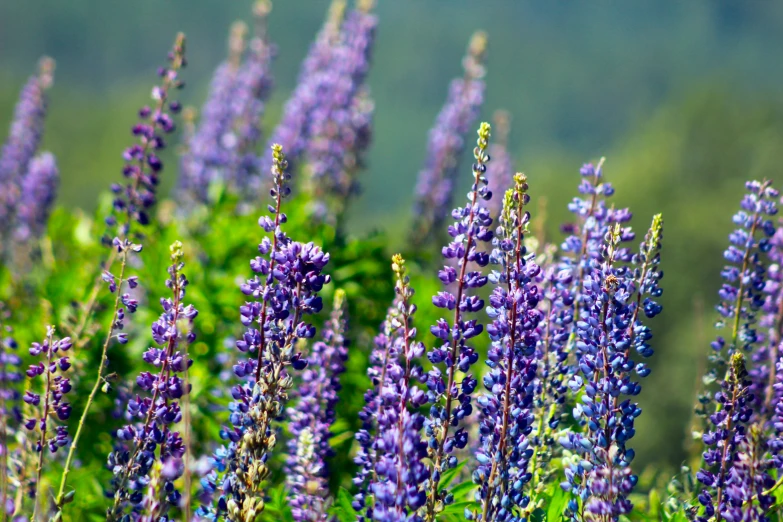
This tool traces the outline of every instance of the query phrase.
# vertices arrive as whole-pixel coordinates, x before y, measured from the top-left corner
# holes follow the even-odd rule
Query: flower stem
[[[108,349],[114,332],[114,327],[119,311],[123,284],[127,260],[128,251],[124,247],[120,255],[120,265],[119,282],[116,295],[112,317],[102,349],[101,357],[95,382],[89,395],[68,453],[61,477],[58,493],[55,501],[58,511],[62,513],[63,503],[68,476],[70,472],[78,445],[88,414],[98,392],[104,379],[104,373],[108,359],[107,358]]]

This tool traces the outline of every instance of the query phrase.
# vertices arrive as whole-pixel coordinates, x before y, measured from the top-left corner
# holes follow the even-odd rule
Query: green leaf
[[[339,522],[354,522],[357,518],[357,513],[352,504],[353,499],[349,492],[344,488],[341,487],[338,492],[335,504],[331,511],[330,509],[332,515],[336,516]]]
[[[452,488],[451,493],[453,494],[455,501],[459,501],[468,500],[469,494],[477,487],[474,483],[470,481],[466,481]]]
[[[464,514],[465,508],[477,509],[479,507],[478,503],[471,501],[466,501],[462,502],[457,502],[450,504],[444,508],[440,515],[457,515],[461,516]]]
[[[560,487],[556,487],[548,505],[546,517],[547,522],[556,522],[560,520],[569,499],[569,495]]]
[[[439,483],[439,491],[446,489],[457,476],[462,469],[465,465],[467,461],[463,461],[453,468],[449,469],[445,471],[441,474],[441,479]]]

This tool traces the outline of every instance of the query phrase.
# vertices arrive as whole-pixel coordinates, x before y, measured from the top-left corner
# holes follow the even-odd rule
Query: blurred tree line
[[[569,219],[565,206],[576,191],[580,163],[607,155],[605,171],[617,188],[616,202],[634,210],[636,230],[644,231],[653,212],[664,213],[664,313],[657,322],[652,376],[645,383],[636,445],[639,461],[677,465],[681,460],[697,373],[708,347],[723,250],[745,178],[780,178],[783,155],[783,74],[776,55],[783,42],[783,4],[774,2],[660,2],[652,0],[567,3],[450,0],[424,1],[379,2],[380,27],[371,79],[376,108],[375,140],[363,180],[364,192],[353,208],[351,223],[357,233],[374,227],[386,229],[398,244],[404,239],[414,181],[424,158],[427,132],[445,96],[448,80],[460,72],[460,59],[472,30],[483,27],[491,36],[484,118],[500,107],[510,110],[513,118],[510,144],[518,168],[529,174],[532,198],[547,197],[547,237],[557,241],[559,222]],[[188,33],[187,102],[200,106],[211,72],[224,55],[227,29],[234,18],[249,18],[250,2],[140,0],[124,3],[79,0],[0,1],[0,139],[4,137],[18,91],[40,55],[49,54],[58,61],[44,146],[56,154],[63,174],[59,203],[92,210],[98,194],[117,176],[136,108],[145,101],[154,71],[176,30]],[[328,7],[325,0],[276,1],[269,33],[280,48],[275,68],[277,83],[264,128],[270,129],[295,80],[299,64]],[[175,173],[170,169],[163,184],[171,186]]]

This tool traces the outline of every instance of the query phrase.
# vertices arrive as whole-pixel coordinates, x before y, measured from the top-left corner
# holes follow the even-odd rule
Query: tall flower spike
[[[107,521],[120,521],[128,509],[136,510],[142,502],[153,465],[157,460],[164,463],[170,459],[182,459],[185,450],[180,433],[172,427],[182,419],[179,400],[190,391],[184,387],[181,375],[192,362],[183,355],[183,344],[192,342],[195,338],[192,328],[194,320],[198,313],[192,305],[185,305],[184,301],[188,280],[182,272],[184,266],[182,244],[177,241],[170,246],[171,258],[166,285],[171,291],[171,297],[161,298],[163,313],[151,326],[153,340],[157,346],[149,348],[142,357],[144,362],[154,367],[154,372],[144,371],[135,380],[141,393],[130,399],[127,405],[127,417],[132,421],[116,431],[116,450],[109,455],[108,464],[113,473],[113,503],[107,514]],[[166,486],[168,505],[179,505],[180,494],[172,485]]]
[[[22,420],[19,404],[21,397],[18,386],[22,379],[22,375],[20,371],[21,359],[16,352],[18,345],[11,335],[11,329],[7,326],[8,312],[4,304],[0,301],[0,513],[12,513],[13,507],[12,499],[14,491],[11,490],[9,471],[11,444],[12,439]]]
[[[38,74],[30,78],[22,90],[15,111],[8,137],[0,152],[0,239],[7,239],[16,209],[22,196],[22,181],[27,173],[29,165],[37,151],[44,131],[44,120],[47,103],[45,91],[51,86],[53,80],[54,62],[51,58],[45,57],[40,60]]]
[[[412,241],[419,246],[427,244],[440,229],[445,220],[453,200],[453,190],[459,170],[459,160],[465,145],[466,137],[478,114],[483,101],[485,86],[483,78],[485,73],[483,64],[487,41],[486,33],[478,32],[471,38],[467,54],[463,60],[464,77],[452,80],[446,101],[429,133],[426,159],[424,167],[418,175],[413,212],[415,220],[413,230]]]
[[[345,12],[347,0],[332,0],[326,20],[311,46],[300,70],[295,89],[283,107],[283,113],[279,122],[268,142],[269,146],[262,162],[262,172],[269,172],[273,165],[273,156],[270,151],[272,144],[281,144],[294,168],[307,146],[309,134],[308,128],[312,111],[318,103],[321,93],[317,90],[324,76],[330,74],[328,68],[332,61],[333,50],[340,36],[340,29]],[[258,185],[265,186],[264,179]]]
[[[478,245],[492,240],[493,234],[490,228],[492,220],[483,202],[491,198],[485,175],[489,158],[487,151],[490,128],[489,123],[482,123],[478,131],[477,145],[474,149],[473,180],[465,207],[454,209],[451,214],[456,222],[447,229],[453,241],[442,249],[443,256],[449,263],[438,273],[443,285],[454,285],[456,296],[448,291],[440,292],[431,298],[434,306],[454,312],[453,322],[441,318],[430,329],[440,343],[427,354],[434,367],[426,376],[429,401],[432,405],[425,429],[429,444],[429,456],[432,462],[431,472],[427,487],[427,502],[424,519],[432,522],[440,510],[453,500],[447,489],[440,488],[440,480],[443,472],[458,465],[454,450],[465,447],[468,437],[466,431],[460,427],[462,421],[472,413],[471,395],[477,384],[469,369],[478,359],[478,352],[467,342],[483,332],[483,325],[476,319],[466,319],[465,314],[480,312],[484,306],[484,300],[473,294],[488,282],[480,270],[468,270],[468,265],[473,262],[481,269],[489,263],[489,255]]]
[[[261,174],[260,160],[255,150],[256,144],[260,141],[262,133],[260,125],[266,106],[266,102],[272,90],[272,80],[271,65],[276,52],[275,46],[268,41],[266,26],[271,4],[270,0],[257,0],[254,9],[256,24],[256,35],[250,40],[248,55],[237,74],[236,83],[236,90],[232,98],[230,108],[233,114],[233,127],[224,139],[232,152],[232,165],[227,174],[226,183],[239,194],[246,194],[249,187],[255,190],[250,193],[256,193],[260,187],[256,186]]]
[[[335,409],[340,388],[339,376],[345,371],[345,362],[348,356],[348,343],[345,336],[347,330],[345,293],[341,290],[336,290],[332,314],[322,333],[323,340],[314,343],[311,353],[307,359],[307,367],[302,374],[302,383],[296,394],[300,398],[295,406],[288,409],[289,427],[292,437],[288,444],[289,452],[287,463],[286,479],[290,492],[290,502],[294,519],[298,521],[325,522],[328,518],[326,511],[328,504],[328,460],[334,453],[330,446],[331,429],[336,417]]]
[[[21,183],[21,196],[17,210],[14,238],[19,242],[26,243],[41,237],[47,225],[50,212],[56,198],[56,192],[59,180],[59,173],[55,159],[51,153],[45,152],[32,159],[28,170]]]
[[[754,444],[747,436],[747,424],[753,414],[748,402],[753,398],[749,391],[750,383],[745,365],[745,358],[741,351],[736,351],[730,357],[729,366],[726,377],[721,383],[720,391],[715,394],[715,402],[721,406],[709,419],[712,426],[703,436],[705,446],[704,457],[704,466],[696,475],[703,488],[697,499],[703,507],[702,514],[695,519],[700,522],[730,520],[764,520],[755,513],[754,497],[763,513],[773,504],[774,498],[762,492],[767,488],[762,485],[762,489],[747,487],[746,480],[756,478],[749,474],[743,458],[749,444]]]
[[[473,474],[473,480],[479,487],[475,497],[481,509],[470,517],[486,522],[514,520],[527,505],[529,498],[526,487],[532,475],[528,469],[528,462],[533,453],[528,435],[532,432],[534,418],[531,410],[535,393],[537,368],[536,349],[539,337],[538,326],[543,314],[537,309],[540,297],[535,280],[541,270],[525,249],[524,238],[531,217],[525,208],[529,201],[527,179],[523,173],[514,176],[514,185],[505,199],[497,230],[490,262],[497,266],[489,278],[495,286],[486,312],[493,319],[487,330],[492,342],[486,361],[491,370],[483,379],[486,391],[477,401],[482,411],[480,432],[481,446],[476,456],[479,464]]]
[[[642,411],[630,398],[621,401],[621,396],[632,397],[639,394],[641,387],[633,376],[644,377],[650,373],[645,364],[636,364],[629,353],[640,327],[635,323],[638,309],[634,302],[634,294],[640,290],[636,272],[623,265],[635,261],[629,250],[621,247],[622,242],[633,238],[632,232],[616,223],[606,238],[603,261],[591,260],[588,266],[581,301],[581,312],[576,325],[576,347],[579,372],[570,379],[569,386],[573,393],[582,395],[581,402],[574,407],[574,419],[588,429],[583,433],[570,433],[559,441],[571,454],[566,456],[567,467],[565,471],[567,481],[562,484],[563,488],[574,493],[579,500],[571,499],[567,511],[578,520],[584,517],[605,517],[612,520],[630,512],[632,506],[628,498],[637,480],[630,467],[635,454],[626,444],[635,435],[634,420]],[[649,357],[653,352],[646,345],[638,351],[642,357]],[[654,246],[642,247],[643,253],[658,247]]]
[[[417,308],[412,302],[414,291],[410,284],[404,259],[398,253],[392,257],[392,269],[395,274],[395,300],[386,322],[387,333],[380,336],[384,340],[376,344],[388,346],[385,354],[384,377],[375,394],[369,396],[376,400],[375,420],[376,428],[371,439],[373,445],[368,452],[366,434],[357,435],[366,453],[372,455],[372,460],[361,462],[363,469],[360,475],[368,477],[369,490],[360,492],[355,502],[361,509],[366,507],[366,518],[389,521],[420,520],[418,511],[426,502],[425,484],[429,477],[429,471],[424,462],[427,456],[427,443],[421,436],[425,418],[418,410],[427,402],[427,394],[415,383],[423,380],[424,372],[419,361],[425,350],[424,345],[415,339],[417,331],[412,321]],[[372,497],[373,502],[367,502],[366,496]]]
[[[290,369],[303,370],[307,363],[300,354],[294,352],[299,340],[313,338],[316,329],[305,321],[305,316],[319,312],[323,305],[318,293],[331,277],[322,273],[330,256],[312,243],[304,244],[292,241],[282,229],[288,218],[281,210],[283,199],[290,194],[288,165],[281,146],[277,144],[273,146],[274,161],[272,174],[275,184],[270,193],[275,203],[267,207],[271,215],[259,217],[259,224],[270,237],[264,237],[258,248],[263,257],[257,257],[249,263],[256,275],[241,286],[242,293],[253,299],[240,307],[240,320],[247,329],[242,339],[236,342],[237,349],[248,356],[234,366],[234,374],[245,381],[232,389],[233,402],[230,406],[232,427],[222,429],[221,436],[230,443],[216,454],[216,463],[224,475],[220,486],[222,491],[214,507],[200,510],[201,515],[222,516],[233,522],[250,522],[263,511],[266,481],[269,471],[266,462],[276,444],[276,428],[272,423],[280,417],[293,385]]]
[[[607,206],[607,201],[614,193],[614,187],[604,180],[603,171],[604,157],[596,165],[589,163],[582,166],[580,172],[582,179],[578,189],[583,196],[574,198],[567,208],[576,216],[576,223],[564,225],[562,230],[568,235],[562,244],[561,249],[564,254],[561,258],[557,277],[561,286],[567,285],[572,302],[571,314],[577,319],[580,314],[579,306],[582,302],[581,295],[584,291],[583,282],[590,267],[591,260],[601,260],[605,238],[615,223],[623,224],[629,222],[632,216],[628,209],[616,209],[612,206]],[[574,343],[576,339],[575,322],[573,322],[566,350],[569,354],[573,353]],[[621,234],[621,242],[630,239]]]
[[[365,82],[369,68],[377,21],[377,17],[369,12],[372,2],[364,1],[367,5],[349,12],[343,24],[337,43],[333,46],[330,65],[324,71],[316,88],[319,93],[324,93],[315,105],[309,119],[306,150],[310,187],[319,208],[314,209],[317,216],[333,221],[344,209],[346,199],[357,190],[355,171],[361,162],[364,150],[369,144],[373,105],[369,95],[369,87]]]
[[[233,101],[237,90],[237,79],[246,43],[247,25],[243,22],[236,22],[231,27],[228,44],[229,50],[228,59],[219,65],[213,74],[207,98],[201,110],[198,124],[188,142],[186,150],[182,158],[178,186],[181,193],[189,200],[203,203],[207,202],[209,184],[215,180],[224,180],[229,177],[226,172],[231,162],[231,154],[225,137],[229,135],[235,114],[232,108]]]
[[[69,332],[79,347],[87,343],[91,337],[84,334],[92,329],[92,312],[99,301],[98,297],[102,284],[106,284],[110,292],[115,294],[114,307],[103,344],[96,377],[77,426],[73,442],[65,462],[55,502],[58,512],[56,516],[61,516],[64,505],[73,494],[66,492],[68,478],[75,459],[75,452],[92,406],[99,390],[110,386],[104,375],[108,362],[108,350],[114,340],[124,345],[128,340],[128,335],[122,332],[126,312],[135,313],[139,303],[124,288],[134,289],[138,284],[138,277],[127,275],[128,261],[133,254],[142,251],[142,245],[132,242],[129,236],[133,233],[132,226],[135,221],[142,224],[149,222],[147,212],[154,202],[154,185],[158,180],[158,174],[162,166],[155,152],[164,145],[161,133],[173,131],[174,123],[167,111],[178,112],[180,107],[178,102],[169,100],[171,91],[185,86],[178,77],[179,70],[186,65],[184,53],[185,37],[180,33],[176,38],[172,50],[169,54],[169,67],[159,69],[158,73],[163,79],[162,84],[153,88],[152,95],[156,102],[155,110],[144,107],[139,113],[142,122],[133,127],[133,133],[139,137],[139,143],[128,149],[125,156],[126,162],[123,172],[130,179],[125,187],[118,184],[111,186],[115,196],[113,213],[106,218],[108,233],[101,239],[112,248],[99,273],[81,311],[81,317],[77,325]],[[119,269],[115,276],[114,269],[115,262],[119,262]],[[137,159],[128,159],[129,154]]]
[[[766,351],[768,355],[768,360],[777,364],[781,356],[781,343],[783,339],[783,227],[780,219],[778,225],[774,235],[770,239],[770,249],[768,253],[769,265],[764,289],[765,299],[763,307],[763,313],[758,325],[765,330]],[[764,402],[761,409],[762,416],[766,418],[773,412],[776,397],[775,386],[777,380],[777,371],[773,368],[768,373],[768,377],[764,394]]]
[[[389,362],[396,357],[397,346],[395,341],[400,322],[396,297],[394,304],[390,307],[377,335],[374,339],[374,345],[369,357],[369,366],[367,372],[373,386],[364,394],[365,404],[358,416],[362,425],[355,435],[359,448],[354,461],[359,468],[353,480],[358,489],[353,502],[354,509],[363,514],[367,520],[373,520],[372,505],[366,501],[372,483],[377,480],[376,469],[377,460],[380,456],[377,450],[380,436],[382,390],[386,388]]]
[[[115,195],[113,206],[115,212],[105,220],[109,228],[116,228],[115,236],[124,237],[130,235],[132,222],[147,226],[150,220],[149,212],[156,201],[155,194],[163,164],[158,154],[166,147],[164,136],[173,133],[176,127],[171,114],[179,113],[181,106],[179,102],[171,99],[175,90],[182,88],[184,84],[179,77],[179,70],[186,65],[185,54],[185,36],[180,32],[168,57],[169,65],[159,69],[158,74],[161,79],[160,85],[153,87],[151,95],[154,107],[144,106],[138,113],[139,121],[132,128],[132,133],[139,141],[125,150],[123,156],[125,163],[122,174],[129,180],[125,186],[114,184],[111,189]]]
[[[704,467],[695,475],[704,487],[697,500],[703,505],[702,519],[731,520],[741,517],[757,517],[764,514],[771,506],[773,498],[763,493],[771,479],[766,472],[770,464],[762,436],[772,412],[765,409],[767,392],[774,394],[774,384],[769,392],[770,380],[776,377],[776,360],[756,328],[760,314],[765,306],[764,290],[768,290],[764,254],[771,251],[775,243],[775,227],[770,217],[777,213],[776,200],[778,193],[768,181],[750,181],[745,184],[747,192],[732,220],[738,228],[729,235],[730,244],[723,256],[729,264],[720,272],[725,282],[719,292],[720,301],[716,308],[721,317],[715,326],[719,328],[731,327],[730,338],[719,337],[710,345],[714,351],[709,357],[711,367],[704,382],[720,382],[720,389],[711,397],[708,391],[700,396],[697,413],[708,417],[709,427],[702,436]],[[776,445],[774,439],[769,444],[774,454]],[[749,361],[745,359],[745,353],[749,353]]]
[[[38,454],[35,484],[35,494],[33,499],[34,511],[31,520],[37,520],[37,511],[40,503],[41,479],[44,466],[44,456],[47,448],[52,455],[60,448],[66,446],[69,442],[67,427],[56,422],[54,417],[61,422],[68,421],[71,411],[71,405],[63,398],[72,388],[70,380],[63,375],[71,366],[70,358],[66,354],[72,345],[70,337],[56,340],[53,325],[47,328],[47,336],[43,343],[33,343],[29,351],[31,356],[44,358],[42,362],[30,365],[26,373],[31,380],[40,377],[43,382],[40,393],[32,392],[32,387],[26,391],[23,399],[36,412],[35,417],[25,419],[24,427],[36,435],[31,438],[34,452]]]

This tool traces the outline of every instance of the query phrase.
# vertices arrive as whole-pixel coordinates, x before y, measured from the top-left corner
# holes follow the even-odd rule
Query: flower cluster
[[[424,345],[416,340],[417,330],[412,321],[417,308],[412,302],[414,294],[403,257],[397,253],[392,259],[392,269],[396,276],[395,289],[396,297],[385,323],[386,332],[375,342],[379,346],[385,346],[385,356],[381,370],[383,374],[376,388],[367,397],[375,402],[375,428],[372,433],[368,430],[357,435],[363,449],[356,461],[363,467],[360,476],[366,477],[369,487],[358,494],[355,503],[359,509],[367,508],[366,517],[376,520],[421,520],[418,512],[426,503],[425,485],[430,475],[424,460],[427,456],[427,444],[421,435],[425,420],[419,410],[427,401],[427,395],[416,383],[424,380],[424,371],[419,362],[425,351]],[[367,494],[373,498],[372,504],[367,502]]]
[[[36,409],[41,408],[35,416],[24,420],[24,425],[27,430],[40,432],[40,439],[34,443],[34,450],[41,453],[47,445],[51,453],[55,453],[58,449],[67,445],[69,440],[66,426],[56,424],[50,415],[55,415],[59,421],[66,421],[70,418],[71,404],[63,399],[72,388],[70,380],[62,375],[70,368],[72,363],[66,353],[72,346],[71,338],[66,337],[59,340],[54,340],[54,327],[50,326],[46,339],[41,343],[33,343],[29,350],[31,356],[42,357],[43,361],[29,366],[26,372],[27,376],[32,379],[40,377],[43,382],[43,393],[37,393],[29,389],[24,393],[23,401]]]
[[[311,186],[317,203],[325,207],[315,213],[340,213],[344,200],[356,189],[355,172],[362,160],[362,154],[369,145],[373,106],[365,80],[369,69],[377,18],[368,12],[372,2],[365,1],[363,5],[349,12],[344,21],[339,36],[331,51],[329,64],[319,76],[315,91],[321,94],[308,119],[306,154]]]
[[[347,328],[345,292],[338,290],[335,295],[332,314],[322,333],[323,340],[313,344],[312,350],[307,359],[307,367],[301,374],[301,384],[296,393],[298,400],[294,407],[288,408],[289,428],[291,435],[287,465],[287,481],[291,494],[290,502],[295,521],[327,521],[327,512],[328,472],[327,459],[334,454],[330,447],[331,429],[336,417],[336,408],[340,386],[339,377],[345,370],[345,362],[348,356],[348,343],[345,337]]]
[[[439,231],[447,216],[453,200],[453,186],[457,178],[459,157],[464,149],[466,137],[482,105],[485,87],[483,62],[488,38],[484,33],[477,33],[471,39],[466,56],[463,61],[465,76],[451,81],[446,102],[438,115],[434,126],[430,131],[427,148],[426,163],[419,175],[415,191],[414,214],[415,221],[411,240],[417,245],[425,244]]]
[[[46,339],[41,343],[33,342],[29,350],[31,356],[40,357],[42,361],[29,366],[26,372],[27,377],[31,379],[41,378],[41,392],[33,391],[32,387],[27,389],[22,400],[29,405],[32,415],[23,421],[24,427],[32,433],[30,439],[33,452],[38,454],[36,473],[34,484],[35,492],[33,496],[34,509],[32,520],[37,520],[36,515],[39,502],[45,451],[46,447],[53,454],[70,442],[67,426],[57,423],[67,421],[71,413],[71,404],[63,399],[72,390],[71,380],[63,375],[71,368],[72,363],[66,352],[72,347],[71,339],[67,337],[55,340],[55,327],[48,326]]]
[[[7,140],[0,150],[0,237],[4,243],[0,250],[5,250],[9,234],[13,231],[14,240],[24,242],[31,236],[30,225],[46,222],[56,186],[52,186],[50,179],[52,171],[46,169],[49,158],[34,159],[44,132],[44,122],[47,106],[46,91],[53,82],[54,61],[47,57],[40,60],[38,74],[30,78],[21,92]],[[53,174],[56,181],[56,166]]]
[[[647,342],[652,334],[641,322],[639,314],[642,296],[659,296],[658,251],[662,237],[662,220],[657,215],[638,256],[634,256],[620,244],[634,238],[632,231],[616,223],[607,235],[602,261],[589,259],[580,301],[581,310],[576,326],[576,351],[579,372],[567,383],[574,393],[584,393],[574,409],[574,417],[588,430],[583,434],[570,434],[561,440],[563,447],[572,453],[566,472],[567,482],[562,485],[565,489],[574,493],[578,499],[571,502],[570,509],[572,516],[613,517],[629,513],[632,507],[628,496],[638,480],[629,467],[636,453],[626,445],[635,433],[634,422],[642,410],[629,398],[639,394],[641,387],[633,378],[648,376],[649,368],[643,363],[635,363],[631,354],[631,347],[643,358],[653,355]],[[647,317],[653,317],[660,311],[659,304],[649,299],[644,302],[643,309]],[[632,270],[622,264],[641,265]]]
[[[764,343],[765,336],[756,329],[760,314],[770,304],[765,304],[765,290],[774,294],[774,281],[768,284],[765,254],[774,250],[776,229],[771,217],[777,213],[776,200],[778,193],[767,180],[746,182],[746,193],[733,220],[737,228],[729,236],[730,245],[723,254],[728,263],[721,272],[724,282],[719,293],[720,301],[716,308],[722,319],[715,324],[720,328],[731,326],[730,338],[719,336],[711,345],[714,351],[710,358],[712,365],[707,381],[719,381],[720,387],[713,397],[703,397],[698,412],[708,417],[709,427],[701,437],[704,445],[703,466],[696,475],[703,488],[697,499],[703,507],[700,520],[748,518],[760,521],[775,499],[764,492],[774,482],[767,472],[773,463],[769,450],[776,454],[775,428],[769,433],[768,420],[775,415],[770,409],[775,393],[777,350]],[[761,324],[771,327],[770,336],[780,335],[766,317]],[[715,412],[709,413],[710,404],[714,404]],[[749,365],[745,353],[750,353]]]
[[[487,355],[487,361],[490,371],[482,380],[487,391],[477,400],[482,412],[480,430],[481,446],[476,455],[478,465],[473,473],[473,481],[479,485],[476,500],[480,505],[480,513],[475,514],[475,519],[504,521],[513,519],[515,510],[526,507],[529,500],[524,488],[532,476],[528,469],[528,462],[533,453],[528,436],[533,428],[532,406],[536,383],[537,369],[536,347],[539,341],[538,327],[543,315],[538,309],[540,297],[535,281],[541,269],[529,256],[523,243],[530,217],[524,207],[529,201],[527,179],[523,174],[516,174],[513,187],[507,193],[493,243],[495,247],[489,261],[498,267],[489,278],[495,286],[491,296],[487,314],[493,319],[487,330],[492,343]]]
[[[185,450],[180,433],[171,428],[182,419],[179,400],[189,392],[180,376],[192,362],[183,349],[183,344],[192,342],[195,337],[191,327],[198,312],[192,305],[184,305],[184,299],[188,280],[182,272],[184,266],[181,242],[171,244],[171,260],[166,285],[171,291],[172,297],[161,298],[162,314],[151,326],[152,338],[157,346],[149,348],[143,355],[144,362],[154,367],[154,372],[144,371],[135,380],[141,393],[128,401],[127,416],[132,422],[116,431],[117,444],[108,461],[114,475],[113,490],[113,504],[107,514],[107,520],[121,520],[125,509],[135,510],[142,501],[152,468],[157,460],[165,464],[170,460],[183,458]],[[180,494],[171,486],[166,486],[168,505],[178,505]]]
[[[229,171],[226,182],[230,187],[241,194],[252,184],[256,191],[261,172],[260,161],[254,149],[261,138],[261,120],[265,111],[267,99],[272,90],[271,64],[277,49],[267,40],[266,29],[266,18],[271,7],[269,0],[259,0],[256,4],[254,11],[256,18],[256,35],[249,42],[248,56],[237,73],[235,91],[231,101],[230,111],[233,115],[233,129],[223,138],[233,154],[232,167]]]
[[[432,405],[425,429],[429,444],[429,452],[432,465],[428,487],[427,520],[434,520],[438,507],[451,502],[448,492],[439,488],[442,472],[457,465],[454,449],[466,447],[468,434],[461,428],[450,434],[451,428],[456,428],[472,413],[471,396],[478,382],[470,373],[470,367],[478,361],[478,353],[468,342],[482,333],[483,325],[476,319],[467,319],[465,314],[480,312],[484,306],[484,301],[473,293],[485,285],[489,279],[479,270],[467,270],[471,263],[483,269],[489,262],[489,256],[479,244],[491,241],[493,233],[490,227],[492,219],[483,203],[491,198],[485,175],[489,158],[487,151],[490,128],[489,123],[482,123],[478,131],[477,145],[474,149],[473,181],[466,206],[451,211],[456,222],[447,229],[454,240],[442,249],[443,257],[452,264],[445,265],[438,275],[444,285],[455,285],[456,295],[448,291],[440,292],[431,298],[434,306],[454,312],[453,322],[441,318],[431,328],[431,332],[440,342],[427,355],[434,368],[427,373],[428,400]]]
[[[300,70],[296,86],[283,108],[281,119],[270,138],[268,144],[267,152],[263,158],[262,172],[270,172],[273,166],[273,156],[271,152],[271,145],[280,144],[286,152],[288,160],[294,165],[301,157],[307,147],[309,136],[308,128],[310,115],[318,103],[321,92],[319,88],[324,76],[329,74],[328,67],[332,62],[333,50],[341,36],[341,27],[346,7],[346,0],[335,0],[332,4],[326,20],[311,46]]]
[[[288,165],[280,145],[274,145],[272,174],[275,184],[270,193],[275,203],[269,206],[270,216],[259,217],[259,224],[272,238],[264,237],[258,248],[260,255],[249,263],[256,275],[241,286],[242,293],[256,300],[245,303],[240,309],[241,322],[247,329],[243,337],[235,343],[239,351],[248,355],[234,366],[234,374],[245,382],[233,387],[230,421],[233,427],[223,429],[220,435],[230,443],[216,454],[216,465],[224,474],[220,495],[214,507],[202,510],[235,521],[252,521],[263,509],[264,482],[270,473],[266,461],[277,440],[273,423],[281,414],[293,384],[290,369],[303,370],[307,363],[300,353],[293,353],[299,340],[313,338],[316,329],[305,321],[305,316],[319,312],[323,305],[318,293],[331,278],[323,273],[330,256],[312,243],[303,244],[291,240],[282,229],[288,218],[281,210],[283,199],[290,195]]]
[[[227,178],[224,172],[230,163],[230,153],[224,145],[224,138],[231,130],[233,112],[230,108],[236,89],[236,80],[245,46],[247,27],[243,22],[237,22],[232,26],[229,38],[229,58],[218,66],[213,75],[206,101],[203,105],[198,126],[186,140],[187,149],[181,160],[178,184],[180,192],[183,196],[195,201],[206,202],[208,198],[207,189],[213,180]]]
[[[256,20],[256,33],[246,46],[245,39],[248,27],[242,22],[236,22],[232,28],[229,40],[229,57],[214,72],[207,100],[202,108],[200,121],[192,136],[186,141],[187,149],[182,159],[179,181],[180,192],[186,199],[202,203],[208,203],[210,184],[217,182],[225,183],[231,190],[241,194],[250,183],[256,183],[259,176],[259,161],[254,148],[261,137],[260,124],[272,86],[271,64],[276,52],[275,47],[267,41],[266,18],[271,7],[268,0],[258,0],[254,9]]]
[[[186,65],[185,54],[185,36],[180,33],[177,37],[172,50],[169,54],[169,66],[158,69],[158,75],[161,79],[161,84],[152,88],[153,107],[145,106],[138,113],[139,120],[132,128],[132,133],[139,141],[123,152],[124,165],[122,173],[129,180],[125,186],[118,184],[112,185],[114,213],[106,218],[107,226],[117,229],[114,235],[124,237],[130,233],[131,223],[136,222],[141,225],[147,225],[150,221],[149,211],[156,201],[155,194],[163,164],[159,155],[166,146],[164,136],[172,133],[176,128],[172,115],[180,111],[181,107],[179,102],[171,99],[175,90],[182,88],[184,84],[179,77],[179,70]],[[110,235],[104,240],[109,243]]]
[[[21,195],[17,210],[17,222],[14,234],[15,239],[20,242],[28,242],[41,236],[47,225],[50,212],[55,200],[59,177],[59,173],[55,158],[51,153],[46,152],[39,155],[31,160],[27,176],[22,180],[21,189]]]

